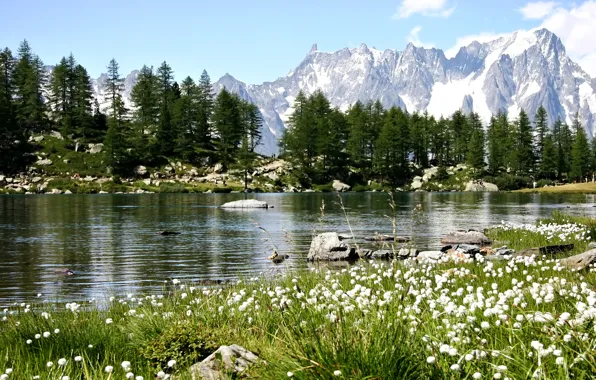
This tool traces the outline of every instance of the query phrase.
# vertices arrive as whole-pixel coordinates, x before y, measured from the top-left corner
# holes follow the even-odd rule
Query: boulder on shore
[[[333,189],[338,192],[349,191],[351,187],[348,185],[338,180],[334,180],[332,184]]]
[[[254,199],[248,199],[244,200],[240,200],[226,203],[220,206],[222,208],[245,209],[254,208],[264,208],[266,209],[270,207],[267,202]]]
[[[486,182],[479,183],[475,181],[471,181],[466,184],[465,191],[468,192],[481,192],[486,191],[491,192],[495,192],[499,191],[498,187],[494,184]]]
[[[320,234],[313,239],[311,243],[307,259],[309,261],[329,261],[352,260],[357,260],[359,256],[354,247],[353,247],[347,243],[341,241],[338,234],[335,232],[330,232],[326,233]]]
[[[147,174],[147,169],[145,166],[139,165],[134,168],[134,173],[138,176],[143,176]]]
[[[596,249],[592,249],[581,254],[575,255],[561,260],[561,264],[566,267],[570,269],[577,270],[582,270],[587,268],[595,263],[596,263]]]
[[[466,244],[482,246],[492,244],[492,240],[483,233],[478,231],[472,230],[457,230],[446,235],[441,241],[441,243],[446,244]]]
[[[257,363],[259,359],[257,355],[238,345],[232,345],[228,346],[221,346],[212,354],[199,363],[193,365],[190,369],[192,380],[220,380],[227,379],[229,375],[233,374],[234,379],[240,373],[247,369],[252,364]]]

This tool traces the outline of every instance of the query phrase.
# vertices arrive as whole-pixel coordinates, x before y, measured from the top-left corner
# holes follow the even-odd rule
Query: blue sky
[[[377,0],[373,1],[329,0],[276,1],[272,0],[239,1],[185,0],[158,1],[154,0],[57,0],[53,1],[27,0],[3,0],[2,12],[5,16],[0,24],[0,47],[8,46],[15,51],[21,39],[27,38],[35,51],[48,64],[56,64],[62,56],[72,52],[95,78],[104,70],[112,56],[119,62],[123,75],[146,64],[156,66],[165,60],[173,67],[177,81],[189,74],[196,78],[206,68],[214,81],[227,72],[248,83],[259,83],[281,77],[299,64],[315,42],[321,51],[331,51],[366,43],[369,47],[403,49],[408,41],[447,50],[478,37],[486,39],[504,33],[550,24],[555,33],[560,33],[564,43],[574,45],[569,53],[574,59],[596,64],[596,40],[586,49],[586,40],[574,41],[582,36],[567,31],[585,11],[596,12],[596,1],[560,2],[533,2],[506,0]],[[596,35],[591,21],[584,25],[586,35]]]

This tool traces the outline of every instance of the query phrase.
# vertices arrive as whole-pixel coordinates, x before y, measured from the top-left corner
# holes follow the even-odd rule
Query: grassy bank
[[[596,183],[587,182],[589,183],[585,183],[567,184],[558,186],[538,187],[534,189],[530,188],[519,190],[519,192],[540,193],[596,193]]]
[[[556,259],[521,257],[504,263],[479,261],[426,263],[402,262],[365,263],[332,271],[322,268],[272,277],[248,279],[224,287],[206,288],[170,279],[160,295],[126,295],[106,300],[102,308],[95,302],[80,304],[43,303],[44,295],[6,309],[0,323],[0,371],[12,369],[7,378],[28,379],[38,376],[42,379],[123,379],[128,372],[130,378],[154,379],[159,372],[183,379],[190,378],[187,368],[222,344],[238,344],[258,354],[265,361],[251,368],[244,376],[248,378],[269,379],[295,378],[302,379],[528,379],[591,379],[596,371],[596,268],[579,273],[562,268]],[[574,254],[584,249],[588,241],[589,230],[581,225],[551,224],[547,226],[505,225],[488,231],[491,237],[521,249],[544,243],[575,243]]]

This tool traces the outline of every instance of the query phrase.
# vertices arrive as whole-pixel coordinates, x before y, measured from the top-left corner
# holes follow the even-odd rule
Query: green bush
[[[333,187],[331,183],[327,183],[329,184],[313,185],[313,188],[315,191],[327,193],[332,192],[334,191]]]
[[[161,183],[159,187],[159,192],[162,193],[188,193],[189,191],[186,187],[179,183]]]
[[[434,179],[440,181],[449,179],[450,176],[449,175],[445,166],[440,166],[437,171],[437,172]]]
[[[362,192],[366,191],[367,187],[365,185],[359,184],[357,184],[352,187],[352,191],[357,192]]]
[[[150,341],[145,347],[141,348],[141,355],[158,368],[165,369],[169,360],[176,360],[178,366],[190,365],[204,358],[217,348],[211,336],[198,325],[183,321],[179,323],[169,324],[161,334]]]
[[[546,186],[552,186],[556,183],[554,181],[546,179],[541,179],[537,181],[537,183],[536,187],[539,188]]]

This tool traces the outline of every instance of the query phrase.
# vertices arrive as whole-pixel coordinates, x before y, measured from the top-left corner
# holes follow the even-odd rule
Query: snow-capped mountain
[[[293,102],[300,89],[309,94],[320,88],[334,106],[346,110],[357,101],[380,100],[386,108],[395,105],[410,112],[426,110],[437,117],[450,115],[458,109],[468,112],[478,112],[486,122],[501,109],[514,119],[522,107],[532,118],[540,104],[547,109],[551,125],[557,118],[570,122],[577,111],[589,135],[593,135],[596,113],[596,81],[566,55],[565,47],[557,36],[544,28],[519,32],[485,43],[474,42],[461,48],[455,57],[447,58],[442,50],[421,48],[409,43],[403,51],[389,50],[382,51],[362,45],[353,49],[346,48],[333,52],[320,52],[315,44],[301,63],[285,77],[258,85],[248,85],[227,74],[214,83],[216,93],[224,87],[258,106],[262,114],[264,123],[261,152],[267,154],[276,153],[278,141],[286,127],[286,123],[293,110]],[[131,88],[136,81],[137,71],[126,77],[124,98],[129,104]],[[95,93],[103,103],[102,76],[94,82]]]

